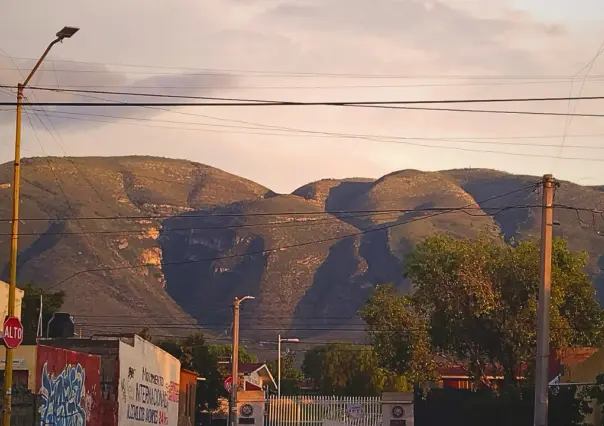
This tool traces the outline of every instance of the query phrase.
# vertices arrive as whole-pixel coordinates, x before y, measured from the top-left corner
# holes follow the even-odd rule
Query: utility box
[[[409,392],[387,392],[382,394],[382,416],[383,426],[414,426],[414,411],[413,407],[414,397],[413,393]]]
[[[237,409],[236,413],[237,417],[236,425],[247,425],[264,426],[264,421],[265,399],[264,391],[258,390],[260,391],[237,391]]]

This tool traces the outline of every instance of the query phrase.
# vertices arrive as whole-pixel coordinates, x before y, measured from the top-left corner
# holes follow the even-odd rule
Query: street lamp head
[[[244,297],[240,299],[240,301],[249,300],[255,299],[255,297],[253,296],[251,296],[247,295],[249,296],[244,296]]]
[[[298,338],[282,338],[281,340],[282,342],[299,343],[300,341],[300,339]]]
[[[76,33],[79,31],[79,28],[66,26],[58,32],[56,33],[56,37],[61,40],[65,39],[66,38],[70,38]]]

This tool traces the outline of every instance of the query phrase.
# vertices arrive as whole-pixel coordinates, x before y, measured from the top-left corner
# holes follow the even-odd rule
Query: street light
[[[23,83],[18,83],[16,113],[15,154],[13,180],[12,215],[11,237],[10,260],[10,272],[8,306],[8,316],[15,316],[15,299],[17,272],[18,236],[19,214],[20,168],[21,126],[22,106],[24,89],[30,81],[35,73],[54,45],[66,38],[73,36],[80,29],[73,27],[65,27],[56,34],[56,39],[49,44],[26,78]],[[12,372],[13,350],[7,347],[4,380],[4,401],[3,426],[10,426],[11,406]]]
[[[240,305],[242,301],[255,299],[255,297],[247,295],[240,299],[236,297],[234,298],[233,307],[233,332],[232,355],[232,378],[231,401],[231,422],[232,426],[236,426],[237,408],[237,397],[238,375],[238,361],[239,339],[239,317]]]
[[[281,344],[282,342],[291,343],[298,343],[300,340],[297,338],[283,338],[282,339],[280,335],[278,335],[278,384],[277,388],[278,392],[278,398],[280,398],[281,394]]]

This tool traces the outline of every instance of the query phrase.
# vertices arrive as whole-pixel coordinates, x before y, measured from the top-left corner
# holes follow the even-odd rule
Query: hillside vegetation
[[[257,299],[247,302],[242,312],[242,336],[268,339],[288,329],[298,336],[321,335],[342,340],[360,339],[362,325],[355,316],[375,284],[391,282],[402,291],[412,290],[401,274],[404,256],[421,239],[441,232],[460,237],[475,237],[483,233],[519,239],[538,238],[540,216],[537,208],[497,209],[504,206],[538,206],[540,195],[531,188],[540,178],[479,169],[432,172],[402,170],[376,180],[355,178],[341,180],[327,179],[307,184],[290,194],[277,195],[261,185],[214,168],[188,161],[149,157],[24,158],[22,171],[19,282],[67,292],[66,307],[86,333],[135,331],[146,325],[161,334],[184,333],[197,326],[221,333],[230,327],[232,296],[254,295]],[[555,234],[567,238],[573,250],[587,250],[591,257],[590,272],[597,286],[604,284],[601,271],[604,240],[591,226],[595,220],[590,213],[578,217],[574,210],[557,210]],[[12,163],[0,165],[0,254],[5,261],[1,279],[7,280],[10,230]],[[555,202],[582,208],[604,208],[604,193],[597,187],[586,187],[562,181]],[[408,211],[443,207],[472,207],[466,212]],[[491,199],[507,192],[509,196]]]

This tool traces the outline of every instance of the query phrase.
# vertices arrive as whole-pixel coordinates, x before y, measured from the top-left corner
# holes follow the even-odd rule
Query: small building
[[[247,391],[260,390],[266,391],[277,388],[277,385],[268,367],[265,363],[239,363],[239,374],[243,381],[243,390]]]
[[[37,356],[37,345],[21,345],[13,350],[13,386],[24,388],[26,388],[33,392],[37,392],[36,385],[36,376],[37,372],[36,368]],[[3,389],[4,383],[4,377],[6,350],[4,345],[0,343],[0,384]]]
[[[195,425],[196,401],[196,391],[199,375],[195,372],[181,368],[180,373],[180,382],[179,389],[180,393],[179,400],[179,417],[178,426],[191,426]]]
[[[8,312],[8,303],[9,287],[9,283],[3,282],[5,281],[0,281],[0,310],[1,316],[3,321]],[[17,287],[15,294],[15,316],[21,319],[22,304],[22,300],[25,292]]]
[[[595,384],[597,376],[604,373],[604,348],[601,348],[585,359],[572,365],[566,366],[559,377],[559,383],[564,384],[571,385],[578,390],[585,386]],[[585,423],[595,425],[602,424],[602,407],[594,403],[593,412],[585,417]]]
[[[180,376],[180,361],[160,348],[137,335],[120,335],[96,336],[88,339],[70,338],[41,339],[42,344],[46,345],[85,352],[99,356],[101,362],[100,385],[102,402],[106,407],[102,421],[103,426],[131,426],[154,425],[177,426],[179,418]]]

